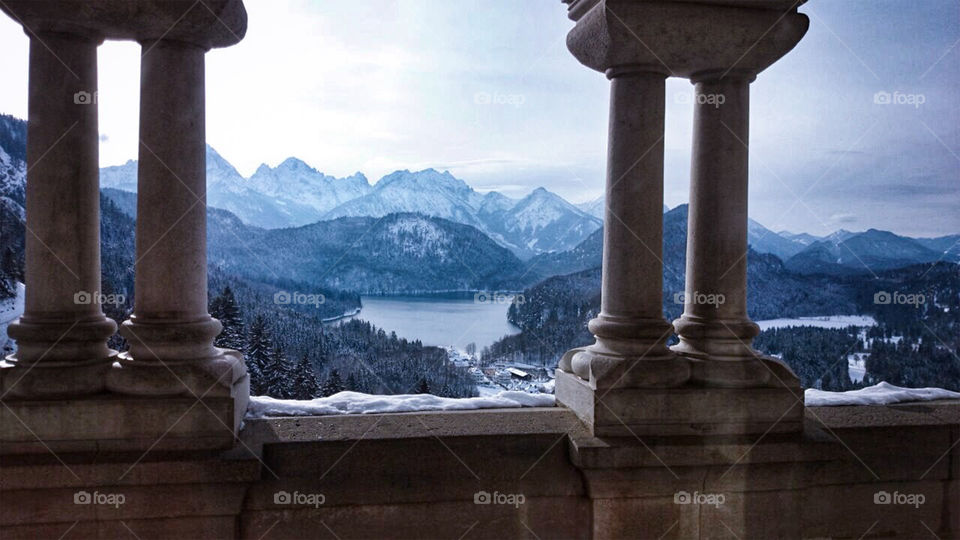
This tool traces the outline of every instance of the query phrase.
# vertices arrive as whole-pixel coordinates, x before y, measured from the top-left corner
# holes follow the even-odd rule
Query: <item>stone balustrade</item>
[[[742,0],[717,0],[703,3],[618,0],[570,0],[569,13],[576,24],[567,37],[568,48],[581,63],[608,76],[611,86],[601,313],[588,324],[597,341],[593,345],[568,352],[559,363],[556,399],[576,412],[598,436],[740,435],[800,431],[804,400],[796,377],[785,364],[760,354],[749,345],[759,329],[746,315],[746,290],[749,85],[756,75],[792,49],[807,31],[808,18],[796,11],[797,2]],[[684,315],[671,326],[662,317],[662,211],[663,199],[664,77],[686,77],[696,84]],[[680,343],[667,349],[675,328]]]
[[[0,385],[5,399],[18,398],[16,418],[36,417],[37,399],[75,400],[60,414],[74,429],[48,438],[71,440],[99,431],[98,437],[117,440],[154,439],[178,426],[177,437],[214,440],[213,445],[232,444],[247,405],[249,381],[241,354],[212,345],[222,326],[207,313],[205,120],[204,54],[211,48],[233,45],[246,31],[246,14],[241,0],[141,1],[102,0],[53,2],[10,0],[0,7],[23,26],[30,39],[28,158],[26,216],[26,312],[8,329],[19,349],[0,366]],[[121,355],[106,346],[117,325],[102,314],[100,273],[97,96],[97,46],[105,39],[135,40],[141,44],[140,135],[136,237],[134,313],[120,328],[130,347]],[[92,429],[84,415],[94,412],[102,421],[115,423],[116,431]],[[181,407],[183,397],[205,404],[191,417]],[[4,441],[16,440],[16,434],[5,433]],[[132,396],[124,401],[110,395]],[[5,429],[19,430],[15,422]]]

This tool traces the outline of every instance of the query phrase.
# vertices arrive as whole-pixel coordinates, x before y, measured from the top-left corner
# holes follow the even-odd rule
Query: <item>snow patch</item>
[[[872,317],[859,315],[834,315],[832,316],[806,317],[776,319],[756,321],[761,330],[765,330],[777,328],[796,327],[812,327],[834,329],[842,329],[850,326],[863,327],[875,326],[877,323]]]
[[[446,411],[503,408],[534,407],[553,407],[555,403],[554,395],[534,394],[515,391],[502,391],[494,395],[469,398],[447,398],[426,394],[375,395],[346,391],[327,397],[310,400],[285,400],[262,396],[252,396],[246,414],[246,418],[260,418],[274,416],[302,416],[348,414],[367,414],[424,411]]]
[[[927,401],[943,399],[960,399],[960,392],[954,392],[939,388],[903,388],[885,382],[881,382],[876,385],[857,390],[842,392],[833,392],[810,389],[805,390],[805,403],[807,407],[824,406],[863,405],[883,405],[902,402],[915,401]]]

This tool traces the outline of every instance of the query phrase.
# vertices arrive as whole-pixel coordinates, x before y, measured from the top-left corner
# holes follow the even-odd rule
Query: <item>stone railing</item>
[[[29,110],[27,157],[25,312],[8,330],[19,349],[0,366],[0,389],[8,407],[3,440],[31,439],[29,423],[16,420],[51,414],[50,402],[60,403],[61,432],[47,432],[41,442],[93,438],[123,440],[142,435],[148,440],[179,425],[174,437],[220,438],[220,445],[232,444],[248,399],[248,376],[240,353],[214,347],[213,342],[222,325],[207,312],[205,118],[204,56],[208,49],[236,44],[246,31],[246,14],[241,0],[171,1],[138,1],[110,0],[53,2],[9,0],[0,7],[22,25],[30,39]],[[131,347],[120,355],[106,345],[117,326],[101,310],[98,160],[97,47],[105,39],[135,40],[141,44],[140,120],[134,313],[119,329]],[[178,404],[183,398],[215,411],[216,422],[174,422],[185,413]],[[91,411],[100,422],[89,422]],[[131,397],[122,401],[109,395]]]

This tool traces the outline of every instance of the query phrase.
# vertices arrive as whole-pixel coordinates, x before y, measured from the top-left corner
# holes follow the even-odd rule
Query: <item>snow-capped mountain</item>
[[[401,212],[420,213],[482,228],[483,224],[476,214],[483,201],[483,197],[464,182],[448,172],[439,172],[432,168],[416,172],[405,170],[393,172],[379,180],[368,194],[340,205],[325,214],[324,219],[333,219],[341,217],[381,217],[388,214]]]
[[[748,219],[748,243],[752,249],[760,253],[771,253],[777,256],[782,260],[786,260],[805,249],[806,244],[792,238],[788,238],[780,235],[768,229],[753,219]]]
[[[250,179],[246,179],[223,157],[208,145],[206,153],[207,187],[207,201],[210,206],[228,210],[242,218],[246,223],[266,228],[279,228],[303,225],[319,221],[324,213],[338,204],[362,195],[371,189],[365,177],[359,173],[348,178],[340,179],[325,175],[294,158],[288,159],[275,168],[263,164]],[[122,165],[102,168],[100,175],[101,187],[133,192],[137,190],[137,160],[131,160]]]
[[[528,258],[542,252],[565,250],[575,246],[603,224],[599,220],[585,213],[563,199],[543,188],[539,188],[518,202],[495,191],[482,195],[448,172],[427,169],[419,172],[398,171],[386,176],[374,185],[370,193],[335,208],[325,215],[325,219],[366,216],[380,217],[391,213],[408,212],[433,216],[476,227],[521,258]]]
[[[337,178],[318,171],[301,160],[292,157],[287,159],[274,169],[263,163],[249,179],[249,185],[257,192],[268,195],[291,206],[303,206],[312,210],[297,224],[305,224],[315,222],[317,213],[324,213],[344,203],[367,194],[371,189],[369,182],[363,174],[358,172],[351,176],[343,178]]]
[[[524,258],[546,252],[563,251],[577,245],[602,226],[602,221],[585,213],[560,197],[541,187],[519,201],[510,208],[485,215],[485,226],[496,238],[501,238],[515,247],[514,251]]]

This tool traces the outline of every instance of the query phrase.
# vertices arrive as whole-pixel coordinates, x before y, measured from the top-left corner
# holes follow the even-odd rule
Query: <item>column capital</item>
[[[679,77],[692,78],[708,73],[726,76],[735,71],[742,76],[754,77],[792,49],[807,31],[809,24],[807,16],[796,11],[796,3],[776,0],[705,0],[695,3],[684,0],[660,1],[632,0],[568,0],[570,15],[577,23],[567,36],[567,48],[583,64],[595,70],[608,73],[628,66]]]
[[[242,0],[135,0],[64,0],[56,1],[34,0],[7,0],[0,4],[0,9],[32,32],[54,32],[85,36],[97,39],[135,40],[139,42],[163,39],[194,44],[207,49],[230,46],[239,42],[245,34],[247,27],[247,15]]]

